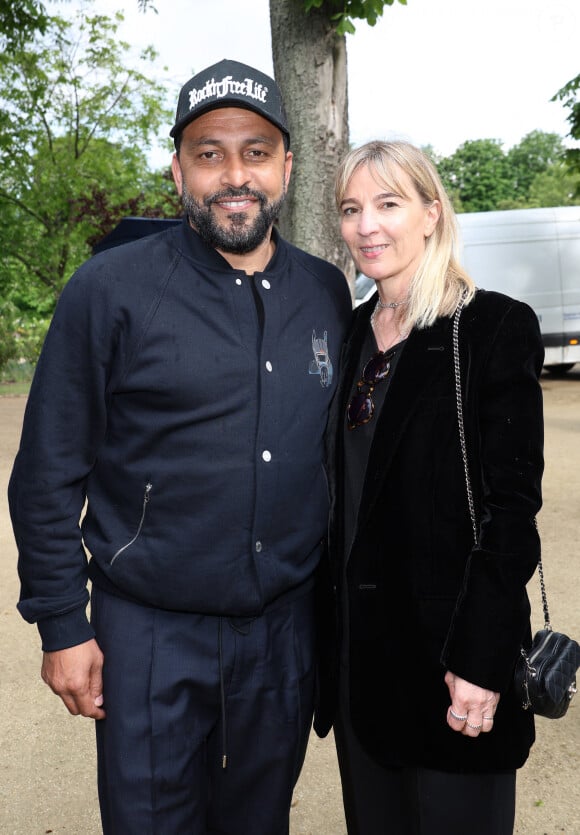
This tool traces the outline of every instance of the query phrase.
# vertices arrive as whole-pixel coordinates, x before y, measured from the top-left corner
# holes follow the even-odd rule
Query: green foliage
[[[31,366],[35,366],[50,323],[52,313],[43,315],[38,310],[33,310],[24,315],[22,311],[17,310],[12,319],[13,327],[13,335],[17,354],[12,354],[21,362],[25,362]]]
[[[39,34],[26,49],[15,47],[10,55],[0,55],[0,287],[0,293],[12,306],[11,327],[21,355],[34,360],[60,291],[72,273],[91,253],[91,246],[127,214],[177,215],[177,202],[169,188],[167,173],[149,171],[146,153],[172,114],[161,105],[166,93],[162,86],[152,81],[146,69],[156,55],[150,48],[141,55],[142,71],[125,67],[129,46],[115,37],[123,15],[117,14],[114,20],[80,11],[74,24],[55,17],[48,18],[45,35]]]
[[[579,202],[575,196],[580,178],[574,174],[566,163],[566,150],[560,137],[556,134],[532,131],[505,154],[499,141],[491,139],[478,140],[466,142],[450,157],[436,159],[431,149],[426,149],[435,163],[456,211],[466,212],[562,205],[571,205]]]
[[[508,165],[499,140],[491,139],[483,139],[464,142],[451,157],[442,159],[438,166],[438,170],[446,188],[455,195],[463,210],[467,212],[494,210],[500,201],[510,196],[511,184]]]
[[[529,195],[531,185],[536,177],[564,158],[565,150],[562,139],[557,134],[541,132],[536,130],[531,132],[524,137],[520,143],[508,151],[507,160],[510,170],[510,175],[514,181],[514,188],[518,195],[525,198]]]
[[[580,102],[579,98],[580,88],[580,73],[560,89],[553,97],[550,101],[560,101],[568,111],[567,120],[570,126],[569,136],[573,139],[580,140]],[[580,148],[568,148],[566,151],[566,160],[571,169],[580,172]]]
[[[528,205],[532,207],[542,207],[576,205],[580,205],[580,171],[576,172],[563,160],[554,164],[544,171],[537,174],[530,186]]]
[[[353,19],[365,20],[370,26],[374,26],[382,15],[385,6],[392,6],[395,0],[302,0],[303,6],[307,13],[314,8],[326,11],[335,28],[337,35],[354,34],[355,30]],[[408,0],[397,0],[402,5],[406,5]]]
[[[46,31],[48,20],[44,6],[35,0],[0,0],[0,52],[11,52],[15,49],[21,47],[38,32],[42,33]]]
[[[8,303],[3,303],[0,307],[0,369],[9,361],[17,357],[18,349],[13,325],[14,317],[14,309],[12,305]]]
[[[0,394],[27,394],[29,390],[35,367],[25,360],[9,359],[4,366],[0,366]]]
[[[83,239],[85,244],[91,248],[113,229],[122,217],[133,216],[157,218],[166,218],[179,217],[182,211],[180,199],[176,191],[170,168],[165,170],[153,172],[146,170],[138,170],[138,176],[128,183],[129,187],[112,195],[109,189],[100,182],[92,182],[87,193],[79,194],[74,203],[74,221],[78,229],[83,229],[89,217],[90,223]],[[109,160],[120,154],[120,169],[118,173],[119,183],[125,178],[130,163],[127,158],[132,152],[128,149],[122,150],[114,146],[107,156]],[[140,169],[139,160],[136,169]]]

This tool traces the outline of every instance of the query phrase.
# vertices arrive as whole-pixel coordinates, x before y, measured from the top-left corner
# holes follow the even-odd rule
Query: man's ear
[[[286,190],[289,184],[292,167],[293,161],[293,155],[291,151],[286,152],[285,164],[284,162],[285,168],[284,179]]]
[[[180,197],[182,195],[183,181],[183,177],[181,168],[178,157],[176,153],[174,153],[172,159],[172,173],[174,181],[177,191]]]

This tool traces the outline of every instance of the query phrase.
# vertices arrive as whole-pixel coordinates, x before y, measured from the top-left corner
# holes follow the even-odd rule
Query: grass
[[[0,397],[27,396],[30,388],[30,382],[0,382]]]
[[[34,368],[30,363],[21,361],[20,362],[11,360],[6,363],[0,371],[0,396],[22,396],[28,394],[33,374]]]

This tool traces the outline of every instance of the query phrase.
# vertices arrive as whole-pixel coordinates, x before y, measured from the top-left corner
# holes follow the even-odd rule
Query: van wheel
[[[574,367],[575,363],[562,363],[546,366],[545,367],[547,372],[554,376],[563,376],[568,372]]]

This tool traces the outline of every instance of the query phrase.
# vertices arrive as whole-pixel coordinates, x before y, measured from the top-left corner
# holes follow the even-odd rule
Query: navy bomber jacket
[[[340,349],[352,309],[348,286],[340,270],[291,246],[274,232],[277,248],[265,271],[252,277],[233,269],[184,222],[170,230],[96,255],[76,272],[62,293],[40,358],[28,400],[20,446],[9,485],[10,511],[19,552],[20,612],[28,622],[37,622],[45,650],[63,649],[94,637],[86,618],[87,576],[145,604],[175,610],[235,616],[259,614],[270,602],[307,581],[314,572],[327,526],[328,500],[323,461],[323,440],[328,407],[336,386]]]

